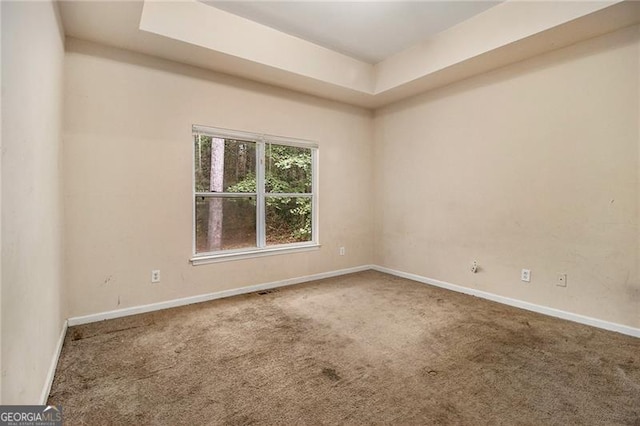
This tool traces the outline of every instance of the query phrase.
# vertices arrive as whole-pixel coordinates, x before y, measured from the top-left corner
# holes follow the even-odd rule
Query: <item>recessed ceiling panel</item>
[[[500,3],[500,1],[387,1],[333,2],[305,1],[223,1],[201,0],[207,4],[267,26],[372,64],[377,63],[440,32],[472,17]]]

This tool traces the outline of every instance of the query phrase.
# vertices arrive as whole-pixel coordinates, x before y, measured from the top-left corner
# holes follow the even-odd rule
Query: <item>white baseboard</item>
[[[353,273],[373,269],[372,265],[363,265],[361,266],[315,274],[272,282],[233,289],[161,302],[150,304],[137,306],[83,316],[73,317],[68,319],[68,325],[73,326],[149,312],[207,301],[260,291],[263,290],[286,286]]]
[[[482,298],[504,304],[604,329],[640,338],[640,329],[578,314],[536,304],[450,283],[376,265],[363,265],[350,268],[288,279],[200,295],[126,308],[83,316],[73,317],[67,320],[68,326],[73,326],[138,314],[197,303],[291,285],[363,271],[371,269],[415,281]]]
[[[40,399],[40,404],[45,405],[49,396],[55,375],[56,370],[68,327],[68,321],[65,320],[53,355],[43,388]]]
[[[483,291],[417,275],[375,265],[371,269],[419,282],[470,295],[535,312],[607,330],[635,337],[640,337],[640,329],[616,323],[606,321],[578,314],[506,297]]]

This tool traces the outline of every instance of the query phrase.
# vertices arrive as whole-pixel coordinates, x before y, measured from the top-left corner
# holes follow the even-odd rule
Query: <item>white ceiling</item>
[[[469,1],[287,1],[224,1],[200,0],[204,3],[355,58],[373,64],[377,63],[496,5],[502,2],[481,0]]]

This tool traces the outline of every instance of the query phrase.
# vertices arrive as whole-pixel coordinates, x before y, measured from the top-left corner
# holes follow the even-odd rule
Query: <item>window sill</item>
[[[272,248],[238,252],[231,253],[213,254],[192,257],[190,260],[193,266],[205,264],[253,258],[283,254],[287,254],[317,250],[322,246],[319,244],[310,244],[312,245],[279,247]]]

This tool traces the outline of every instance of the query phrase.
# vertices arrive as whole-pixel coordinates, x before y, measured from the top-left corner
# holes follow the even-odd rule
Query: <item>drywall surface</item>
[[[64,50],[63,38],[55,3],[48,2],[2,2],[2,237],[1,241],[2,259],[2,404],[39,404],[41,395],[63,323],[62,251],[61,121]]]
[[[2,379],[3,375],[2,362],[2,272],[1,274],[2,269],[1,260],[0,261],[0,403],[3,401],[2,396]],[[0,83],[2,80],[2,45],[1,41],[2,27],[2,8],[0,5]],[[2,162],[0,156],[0,217],[1,219],[2,203],[2,192],[1,188],[2,178]],[[1,129],[2,105],[2,101],[0,98],[0,154],[2,151],[2,134]],[[1,240],[2,236],[1,232],[2,226],[0,219],[0,253],[1,251]]]
[[[65,262],[69,301],[68,317],[95,313],[341,269],[370,263],[373,255],[371,202],[373,130],[371,112],[139,54],[67,38],[64,130],[66,254]],[[189,261],[192,254],[192,124],[314,140],[319,144],[319,227],[321,249],[312,251],[194,266]],[[161,283],[150,282],[151,269],[161,269]],[[340,246],[346,247],[346,255],[339,256]]]
[[[141,30],[238,57],[312,78],[365,93],[371,93],[373,89],[373,69],[369,64],[275,29],[197,1],[184,1],[182,2],[145,2],[140,20]],[[242,34],[242,36],[230,37],[229,34]],[[212,25],[216,31],[211,31]]]
[[[639,229],[639,28],[635,26],[565,48],[461,82],[377,111],[374,120],[375,142],[376,246],[375,263],[386,267],[634,327],[640,326]],[[556,286],[559,272],[568,274],[568,287]],[[519,280],[522,268],[531,269],[531,283]],[[479,263],[479,272],[470,273],[470,265],[475,258]]]
[[[376,65],[376,86],[375,91],[379,93],[429,74],[442,70],[492,50],[507,46],[568,22],[573,21],[613,5],[619,1],[561,2],[506,1],[499,4],[475,16],[430,38],[426,41],[388,58]]]

